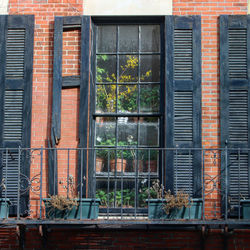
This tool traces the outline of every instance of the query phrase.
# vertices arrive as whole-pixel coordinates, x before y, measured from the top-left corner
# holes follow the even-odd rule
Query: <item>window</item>
[[[1,151],[0,161],[2,166],[0,174],[5,181],[6,191],[2,191],[2,197],[6,197],[10,199],[12,203],[10,214],[16,214],[18,179],[18,147],[30,148],[31,108],[32,78],[33,48],[33,42],[34,20],[34,16],[0,16],[0,26],[1,30],[0,45],[1,63],[0,84],[1,93],[0,102],[2,107],[0,113],[0,122],[1,148],[9,148],[5,151]],[[20,172],[24,176],[29,177],[29,159],[23,152]],[[25,193],[21,195],[21,214],[27,209],[29,193]]]
[[[176,16],[156,17],[55,17],[55,39],[60,42],[56,43],[54,58],[53,104],[52,125],[52,140],[55,145],[60,136],[60,103],[61,89],[64,83],[61,73],[61,59],[62,51],[61,44],[63,28],[81,26],[81,70],[79,78],[80,93],[79,122],[79,148],[95,148],[97,154],[83,152],[79,158],[78,177],[79,184],[83,176],[87,177],[87,184],[82,186],[82,193],[88,196],[94,196],[97,190],[106,188],[110,179],[110,191],[123,188],[138,191],[139,183],[144,180],[150,169],[150,179],[159,178],[163,182],[167,189],[174,191],[180,188],[188,189],[193,197],[201,197],[201,153],[191,148],[201,148],[201,19],[197,16],[185,17]],[[51,153],[51,173],[55,172],[53,155]],[[144,163],[149,157],[151,161],[149,165]],[[119,169],[119,157],[123,163]],[[99,158],[104,158],[103,162],[99,162]]]
[[[161,74],[160,66],[161,56],[161,47],[160,24],[136,24],[102,25],[96,25],[96,75],[95,80],[96,84],[95,131],[96,163],[95,169],[97,178],[96,183],[97,195],[101,192],[119,193],[123,191],[131,193],[131,197],[135,191],[135,186],[140,184],[146,177],[146,172],[148,172],[148,166],[146,162],[150,162],[152,175],[151,177],[158,174],[157,166],[159,161],[158,150],[153,150],[148,152],[147,148],[159,148],[160,117],[160,88],[164,84],[160,84]],[[128,204],[135,202],[129,195],[127,199]],[[104,180],[109,176],[111,179],[108,183]],[[109,183],[110,189],[106,191]],[[139,146],[142,150],[136,150]],[[149,153],[151,159],[147,158]]]

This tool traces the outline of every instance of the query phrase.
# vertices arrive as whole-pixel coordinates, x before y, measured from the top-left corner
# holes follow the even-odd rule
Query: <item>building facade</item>
[[[241,201],[249,198],[249,117],[248,113],[249,93],[249,32],[248,1],[229,0],[221,1],[206,0],[138,1],[28,0],[2,0],[0,23],[3,31],[1,39],[1,93],[1,143],[2,185],[2,198],[11,198],[10,217],[0,231],[0,243],[2,248],[38,248],[42,246],[50,248],[92,248],[96,249],[123,248],[208,248],[247,248],[249,240],[248,220],[242,219]],[[201,217],[193,219],[189,214],[185,220],[148,220],[144,210],[148,205],[140,203],[143,188],[149,188],[159,179],[166,189],[175,192],[184,190],[189,198],[202,200]],[[45,219],[42,199],[55,194],[69,195],[71,183],[74,190],[80,197],[103,198],[100,192],[105,191],[105,204],[101,204],[99,218],[92,220],[78,220],[71,223],[64,220]],[[105,160],[98,171],[97,158],[104,155]],[[126,204],[126,192],[133,192]],[[122,166],[118,169],[118,158],[121,158]],[[153,160],[158,165],[153,169]]]

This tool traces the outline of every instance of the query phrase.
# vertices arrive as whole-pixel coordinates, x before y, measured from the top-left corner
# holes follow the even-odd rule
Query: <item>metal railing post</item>
[[[205,220],[205,150],[206,149],[202,148],[202,176],[203,180],[202,185],[202,219]]]
[[[43,169],[43,146],[41,146],[40,153],[40,216],[39,216],[41,220],[42,218],[42,184],[43,172],[42,167]]]
[[[19,145],[18,150],[18,185],[17,200],[17,217],[18,221],[20,218],[20,182],[21,178],[20,177],[21,171],[20,167],[21,163],[20,157],[21,159],[21,148]]]
[[[227,221],[228,217],[228,148],[226,144],[225,149],[225,218]]]

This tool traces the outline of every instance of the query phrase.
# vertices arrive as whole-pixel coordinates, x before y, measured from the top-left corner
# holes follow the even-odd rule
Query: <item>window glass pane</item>
[[[119,117],[118,120],[118,146],[136,146],[137,144],[137,118],[130,118],[129,120],[129,117]]]
[[[96,80],[98,83],[107,82],[116,82],[116,56],[107,55],[103,54],[104,55],[97,55],[97,59],[96,76]]]
[[[121,55],[119,58],[119,81],[120,83],[129,82],[138,82],[138,56],[130,55]]]
[[[144,170],[146,172],[150,171],[151,172],[157,172],[159,161],[159,150],[149,149],[151,150],[145,150],[143,155],[145,163]]]
[[[160,101],[159,84],[149,84],[145,85],[140,85],[140,112],[143,113],[158,113],[160,110]]]
[[[123,204],[125,207],[130,205],[129,195],[134,195],[135,189],[129,184],[134,183],[128,180],[128,176],[134,176],[135,172],[139,172],[139,178],[143,177],[149,169],[152,177],[157,175],[159,160],[159,150],[151,149],[149,157],[148,148],[153,147],[159,147],[159,117],[155,114],[160,112],[160,25],[100,25],[97,30],[97,40],[96,71],[96,113],[100,114],[105,113],[105,117],[95,117],[95,128],[95,169],[101,185],[99,188],[100,195],[105,195],[104,189],[108,188],[106,179],[110,170],[110,176],[115,177],[117,186],[113,186],[110,181],[109,192],[112,197],[109,203],[110,207],[121,207],[121,201],[115,200],[114,196],[120,197],[118,180],[115,173],[120,177],[124,172],[124,197],[128,194],[127,200]],[[155,115],[155,117],[140,117],[146,113]],[[115,114],[116,117],[111,117],[110,113]],[[135,149],[138,147],[145,147],[145,149]],[[131,117],[130,114],[134,115],[139,117]],[[139,47],[141,52],[147,52],[139,54]],[[128,193],[133,190],[133,194]]]
[[[158,55],[141,55],[140,62],[141,71],[140,80],[142,82],[159,82],[160,80],[160,56]]]
[[[115,138],[116,124],[116,120],[115,118],[107,117],[97,117],[96,120],[96,133],[95,144],[99,146],[115,146]]]
[[[102,180],[98,180],[96,183],[96,198],[98,198],[101,200],[100,207],[120,208],[122,207],[125,208],[133,208],[135,205],[135,183],[130,181],[124,181],[126,180],[120,181],[122,180],[110,180],[109,185],[108,187],[107,182],[106,182]],[[147,205],[145,201],[144,202],[145,206]],[[137,206],[138,208],[138,203]]]
[[[137,101],[137,96],[138,94],[137,85],[119,85],[118,88],[118,112],[125,113],[132,113],[137,112],[137,106],[138,108]]]
[[[112,113],[116,112],[116,85],[97,85],[96,90],[96,113],[102,113],[106,112],[108,113]]]
[[[100,198],[100,207],[115,207],[132,208],[137,207],[144,208],[148,206],[147,200],[148,198],[148,186],[152,186],[156,178],[150,178],[150,185],[147,179],[143,179],[139,180],[135,188],[135,181],[117,180],[110,180],[109,184],[105,181],[101,179],[96,181],[96,198]],[[137,195],[138,202],[139,203],[135,204],[135,195]]]
[[[139,123],[139,146],[149,146],[158,147],[159,145],[159,119],[156,117],[143,117],[145,118],[140,118]]]
[[[122,52],[137,52],[138,50],[138,37],[139,39],[138,30],[138,26],[136,25],[122,25],[120,26],[119,27],[119,51]]]
[[[116,26],[112,25],[105,25],[101,26],[98,26],[97,29],[97,51],[100,52],[116,52]]]
[[[160,50],[160,26],[158,25],[141,25],[141,51],[144,52],[159,52]]]

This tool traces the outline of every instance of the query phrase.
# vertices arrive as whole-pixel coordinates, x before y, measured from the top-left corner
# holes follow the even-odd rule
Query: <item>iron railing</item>
[[[79,217],[69,217],[72,219],[83,220],[87,219],[121,221],[145,221],[158,220],[165,221],[181,219],[207,221],[216,219],[221,220],[235,219],[240,220],[249,219],[250,215],[245,207],[249,196],[249,149],[221,148],[145,148],[129,147],[113,148],[109,147],[85,149],[81,148],[8,148],[0,149],[1,161],[1,203],[7,205],[10,201],[9,218],[18,220],[27,218],[44,220],[65,219],[66,214],[64,210],[57,211],[50,200],[46,200],[49,196],[49,183],[57,187],[51,195],[55,202],[64,197],[71,211]],[[187,207],[178,210],[165,202],[165,194],[170,188],[172,194],[183,199]],[[54,169],[52,177],[48,169],[48,158],[52,151],[54,156]],[[89,212],[89,217],[85,217],[85,197],[89,198],[92,208]],[[158,198],[153,189],[159,184],[160,189],[158,194],[159,202],[153,203],[152,198]],[[168,199],[172,198],[171,202],[178,206],[183,200],[176,202],[168,192]],[[4,219],[9,212],[4,210],[5,215],[0,215]],[[75,204],[71,204],[72,199]],[[178,214],[176,218],[173,214]],[[84,163],[82,159],[86,159]]]

